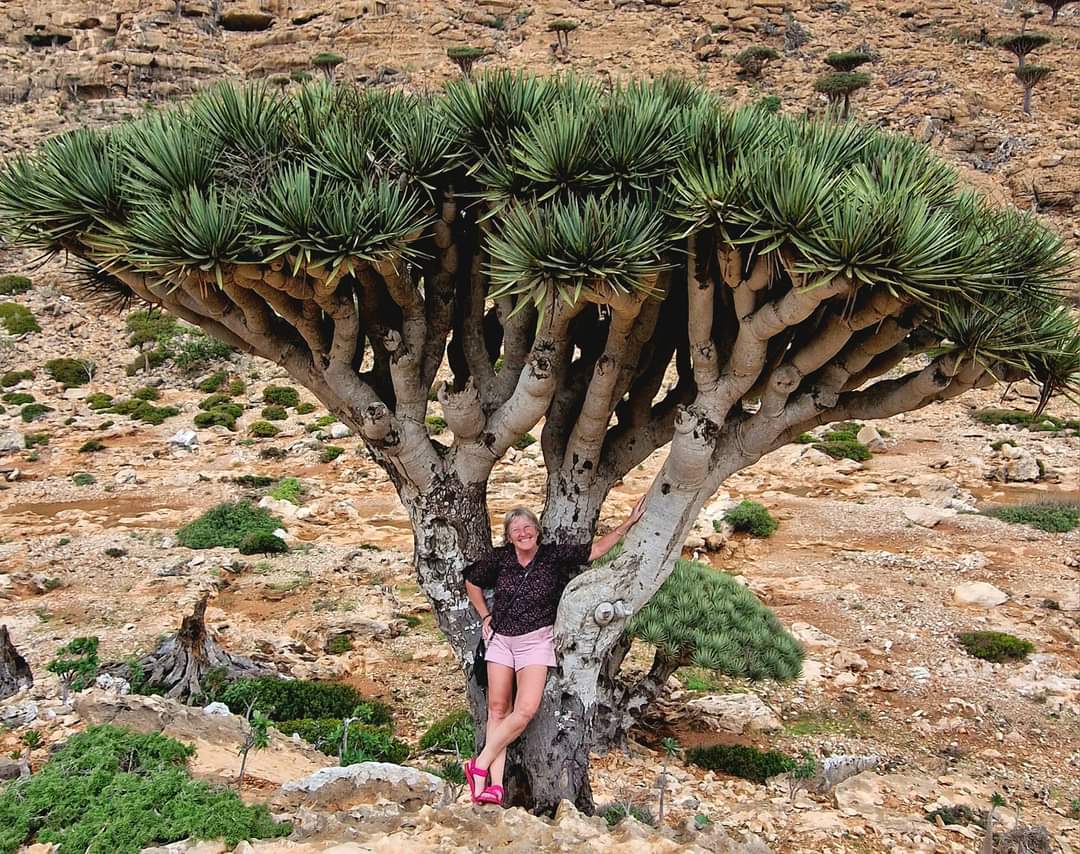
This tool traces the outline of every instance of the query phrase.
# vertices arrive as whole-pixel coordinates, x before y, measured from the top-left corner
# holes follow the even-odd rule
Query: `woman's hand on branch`
[[[628,532],[643,516],[646,509],[646,503],[647,495],[643,494],[636,502],[625,522],[619,527],[623,533]]]

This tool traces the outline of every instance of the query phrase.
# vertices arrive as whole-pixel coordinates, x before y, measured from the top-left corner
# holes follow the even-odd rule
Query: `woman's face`
[[[527,552],[537,547],[538,530],[531,521],[524,517],[517,517],[510,522],[509,531],[510,541],[517,548]]]

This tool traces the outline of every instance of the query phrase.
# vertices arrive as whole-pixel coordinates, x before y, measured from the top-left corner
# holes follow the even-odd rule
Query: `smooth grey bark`
[[[31,687],[34,681],[31,670],[25,659],[18,651],[11,640],[7,626],[0,624],[0,700],[6,699],[24,688]]]

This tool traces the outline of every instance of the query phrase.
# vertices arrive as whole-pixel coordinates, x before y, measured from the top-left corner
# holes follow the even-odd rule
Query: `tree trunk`
[[[0,700],[6,699],[22,689],[33,685],[33,678],[29,665],[12,643],[6,625],[0,625]]]
[[[148,685],[167,688],[166,697],[185,700],[204,691],[203,681],[211,670],[222,669],[226,678],[230,680],[248,677],[272,675],[271,671],[245,657],[232,655],[218,645],[206,627],[205,614],[209,594],[200,599],[191,615],[184,617],[179,631],[173,636],[161,642],[155,651],[139,661]]]
[[[1023,104],[1023,112],[1029,116],[1031,113],[1031,99],[1032,87],[1024,87]]]

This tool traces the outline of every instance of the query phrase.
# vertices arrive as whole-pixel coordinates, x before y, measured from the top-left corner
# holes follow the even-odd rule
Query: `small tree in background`
[[[328,79],[333,79],[336,67],[344,62],[344,57],[339,54],[328,52],[323,52],[313,56],[311,62],[313,66],[322,70]]]
[[[289,77],[292,81],[303,84],[311,81],[314,77],[306,69],[294,69],[289,73]]]
[[[826,57],[825,61],[835,72],[851,72],[856,70],[859,66],[872,61],[872,57],[863,51],[855,50],[831,53]]]
[[[1034,87],[1043,81],[1052,71],[1051,67],[1040,65],[1021,65],[1014,70],[1014,74],[1023,87],[1023,110],[1026,115],[1031,115],[1031,93]]]
[[[254,700],[249,706],[245,717],[248,723],[248,733],[239,750],[241,761],[237,790],[242,790],[246,767],[246,762],[250,751],[264,749],[269,746],[269,737],[268,728],[271,720],[262,712],[254,708]]]
[[[1018,67],[1024,67],[1027,55],[1050,43],[1051,39],[1048,34],[1037,32],[1023,32],[999,38],[995,43],[1000,47],[1015,55],[1018,61]]]
[[[447,56],[461,71],[465,77],[470,77],[474,65],[477,60],[484,55],[484,49],[472,46],[455,46],[447,49]]]
[[[550,23],[548,29],[556,34],[558,47],[564,51],[569,52],[569,43],[570,33],[577,29],[579,25],[578,23],[567,19],[558,19]]]
[[[1049,7],[1051,10],[1050,24],[1056,23],[1060,10],[1075,0],[1036,0],[1042,5]]]
[[[775,49],[761,45],[753,45],[742,50],[735,56],[734,60],[739,69],[741,75],[754,78],[759,76],[768,62],[779,58],[780,54]]]
[[[77,637],[57,650],[57,657],[47,664],[46,669],[59,677],[62,690],[62,703],[67,704],[70,690],[80,691],[87,687],[97,674],[99,666],[97,654],[99,639],[95,636],[89,637]]]
[[[270,84],[278,87],[284,95],[286,88],[291,80],[290,75],[283,73],[276,73],[269,76],[267,79]]]
[[[814,84],[815,91],[826,95],[834,108],[841,104],[840,118],[845,120],[848,116],[850,107],[850,96],[856,91],[869,85],[871,79],[869,74],[862,72],[831,72],[823,75],[816,80]]]

